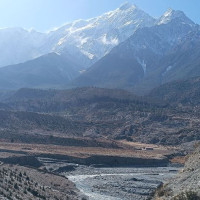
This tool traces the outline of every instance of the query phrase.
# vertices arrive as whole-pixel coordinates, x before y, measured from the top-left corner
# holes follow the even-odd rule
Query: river
[[[77,188],[84,194],[88,197],[89,200],[147,200],[155,190],[160,184],[175,176],[180,168],[169,167],[165,167],[137,168],[98,168],[83,166],[78,166],[75,171],[61,173],[64,175],[70,180],[75,183]]]

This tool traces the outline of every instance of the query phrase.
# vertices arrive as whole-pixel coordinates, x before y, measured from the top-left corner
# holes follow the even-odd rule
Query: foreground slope
[[[40,199],[50,199],[54,200],[58,199],[71,199],[76,200],[81,199],[81,194],[72,182],[61,176],[49,173],[42,172],[32,168],[23,167],[15,165],[7,165],[5,164],[0,166],[0,181],[1,179],[0,188],[0,198],[5,200],[12,199],[27,199],[31,200]]]
[[[171,199],[175,200],[190,199],[199,200],[200,198],[200,189],[199,191],[200,185],[199,186],[200,180],[200,158],[199,160],[200,154],[200,147],[198,146],[194,153],[190,155],[186,163],[184,168],[178,175],[178,176],[169,181],[169,182],[158,190],[156,199],[160,200],[164,199],[165,200],[171,200]]]

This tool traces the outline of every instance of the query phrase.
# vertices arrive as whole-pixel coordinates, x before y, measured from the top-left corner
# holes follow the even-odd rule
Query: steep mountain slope
[[[25,87],[36,88],[38,87],[43,88],[55,88],[65,86],[68,82],[80,74],[78,72],[78,67],[73,63],[65,58],[54,53],[52,53],[40,57],[36,59],[20,64],[8,66],[6,67],[0,68],[0,89],[4,90],[9,89],[17,89]]]
[[[199,66],[200,64],[200,58],[199,60],[200,52],[200,47],[199,49],[200,39],[199,35],[200,33],[199,28],[196,29],[198,30],[195,30],[189,33],[186,37],[181,40],[179,44],[174,47],[172,47],[168,53],[160,59],[156,65],[155,69],[150,72],[134,89],[133,87],[133,91],[138,94],[142,94],[149,93],[152,89],[157,87],[160,85],[171,82],[171,81],[182,80],[191,79],[189,78],[200,76]]]
[[[183,12],[179,11],[168,10],[157,23],[157,25],[152,27],[139,29],[127,40],[113,49],[110,53],[96,63],[82,75],[72,82],[71,86],[93,86],[113,88],[121,88],[130,89],[140,94],[142,94],[159,85],[163,82],[164,77],[170,69],[168,63],[172,60],[172,56],[178,56],[180,49],[180,44],[182,47],[184,41],[188,41],[189,37],[187,36],[193,32],[199,32],[199,26],[195,24],[185,16]],[[188,63],[192,62],[188,57]],[[189,47],[184,49],[190,51]]]
[[[176,48],[172,49],[172,50],[168,56],[162,60],[164,64],[162,70],[164,69],[166,71],[162,71],[162,83],[164,83],[176,80],[183,79],[187,79],[193,77],[200,76],[200,68],[199,70],[200,62],[200,57],[199,59],[200,53],[200,29],[198,28],[197,30],[192,32],[187,35],[187,37],[182,40],[181,44],[179,44]]]
[[[112,48],[125,40],[134,33],[137,29],[148,26],[152,26],[155,22],[155,20],[143,11],[136,7],[136,6],[129,3],[125,3],[119,8],[113,11],[106,13],[101,16],[87,20],[78,20],[71,24],[68,24],[55,31],[50,33],[49,36],[54,39],[58,36],[60,37],[58,43],[54,44],[53,48],[56,52],[63,53],[67,52],[74,56],[79,63],[83,63],[85,66],[89,66],[104,56],[109,53]],[[83,55],[84,55],[89,59],[87,60],[84,59]]]
[[[132,4],[126,3],[119,8],[94,18],[86,20],[78,20],[67,24],[53,31],[46,33],[41,33],[34,31],[28,31],[21,28],[12,28],[0,29],[0,51],[2,52],[0,60],[0,66],[4,66],[23,62],[51,52],[61,53],[66,55],[78,64],[81,64],[83,68],[89,66],[108,53],[115,46],[125,40],[130,36],[138,29],[142,27],[151,26],[155,23],[155,19],[150,16]]]

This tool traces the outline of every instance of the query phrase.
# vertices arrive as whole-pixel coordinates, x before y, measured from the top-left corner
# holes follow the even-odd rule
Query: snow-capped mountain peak
[[[149,27],[155,24],[156,20],[133,4],[127,2],[123,4],[118,8],[109,12],[103,14],[99,16],[86,20],[77,20],[60,27],[47,33],[40,33],[36,31],[28,31],[24,29],[14,29],[0,30],[0,50],[3,54],[0,59],[0,67],[11,64],[15,64],[26,61],[51,52],[55,52],[61,54],[68,55],[72,60],[76,60],[78,65],[79,64],[84,67],[88,67],[111,51],[111,49],[128,38],[137,30],[144,27]]]
[[[130,3],[124,3],[121,7],[97,17],[86,20],[78,20],[70,24],[68,24],[54,32],[51,32],[51,37],[56,39],[59,34],[61,36],[57,42],[53,44],[52,48],[53,50],[62,54],[64,52],[70,52],[74,55],[76,55],[76,59],[80,63],[84,63],[85,67],[89,66],[110,52],[111,49],[120,43],[124,41],[133,34],[136,30],[140,28],[154,25],[156,20],[143,11],[138,8],[134,5]]]
[[[14,28],[0,29],[0,50],[2,54],[0,58],[0,67],[7,65],[20,63],[54,51],[60,55],[64,54],[69,56],[71,60],[74,60],[84,68],[87,68],[110,52],[112,48],[123,42],[136,32],[139,29],[156,25],[168,24],[170,22],[175,19],[179,19],[179,22],[188,26],[194,26],[195,24],[188,18],[187,18],[183,12],[170,9],[168,9],[162,17],[158,21],[143,11],[133,4],[127,2],[121,5],[119,8],[90,19],[84,20],[78,20],[64,25],[47,33],[42,33],[32,30],[28,31],[22,28]]]
[[[187,17],[184,12],[178,10],[174,10],[171,8],[169,8],[160,18],[157,23],[158,25],[165,24],[169,23],[170,22],[175,19],[179,19],[180,20],[184,23],[192,25],[194,25],[194,22]]]

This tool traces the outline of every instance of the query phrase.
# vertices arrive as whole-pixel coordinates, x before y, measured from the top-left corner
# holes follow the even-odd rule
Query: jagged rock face
[[[76,51],[75,47],[80,51],[79,54],[81,53],[87,57],[91,61],[85,66],[88,66],[92,64],[96,61],[104,56],[109,53],[112,48],[120,43],[125,40],[134,33],[137,29],[148,26],[152,26],[155,22],[155,20],[147,14],[135,6],[130,4],[124,4],[119,8],[113,11],[106,13],[99,17],[94,18],[86,21],[80,20],[62,27],[50,35],[56,35],[60,33],[60,32],[64,35],[59,40],[59,41],[53,48],[57,51],[62,53],[66,51],[73,54],[73,50]],[[79,60],[79,56],[75,58]]]
[[[113,88],[117,88],[130,89],[139,94],[143,94],[149,91],[153,88],[163,83],[173,80],[170,76],[170,73],[180,68],[179,62],[184,62],[189,64],[193,59],[192,57],[186,56],[180,59],[181,50],[185,49],[190,56],[189,51],[191,50],[190,45],[185,45],[185,43],[191,43],[191,39],[188,35],[199,31],[199,26],[194,23],[180,11],[174,11],[170,10],[161,17],[160,21],[156,22],[156,25],[151,27],[146,27],[138,30],[128,39],[117,46],[107,55],[101,59],[82,75],[72,82],[72,86],[93,86]],[[182,72],[175,76],[174,80],[182,76],[179,75],[186,71],[182,69]],[[194,58],[199,58],[198,53],[196,53]],[[185,73],[186,79],[189,74]],[[172,62],[176,58],[176,62]]]

